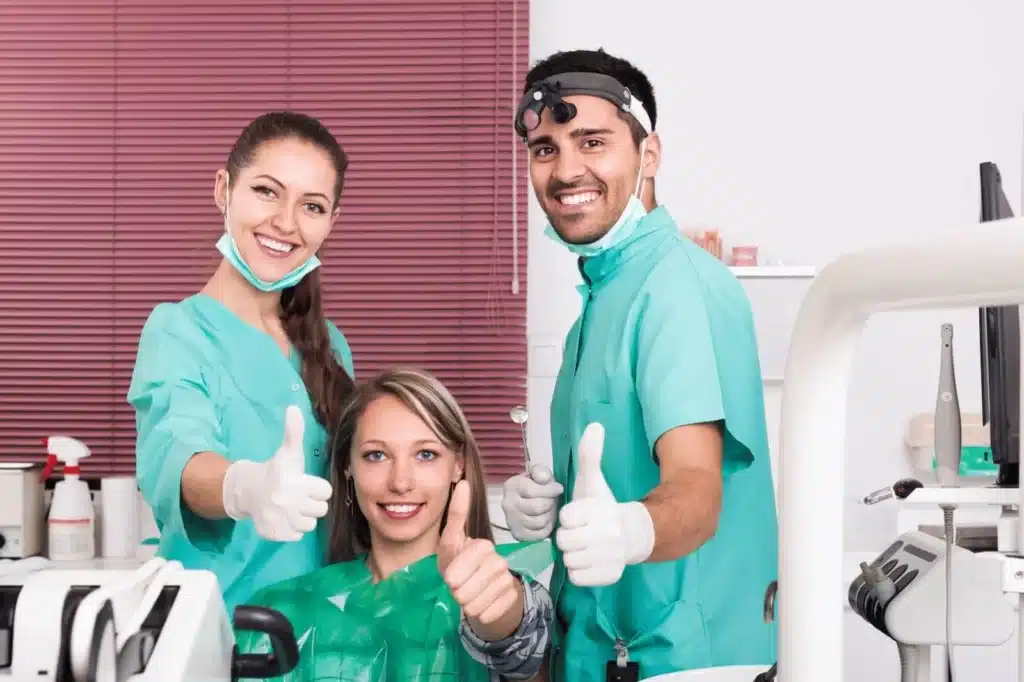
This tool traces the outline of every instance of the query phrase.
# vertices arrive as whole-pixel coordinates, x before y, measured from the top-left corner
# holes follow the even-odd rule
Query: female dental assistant
[[[229,614],[261,587],[315,570],[323,564],[323,541],[316,529],[333,489],[326,479],[327,434],[340,404],[353,388],[352,356],[345,338],[323,315],[317,253],[335,223],[348,158],[332,134],[317,120],[294,112],[261,115],[244,129],[215,180],[215,200],[224,217],[225,231],[216,246],[225,258],[200,292],[181,301],[156,305],[143,327],[128,398],[136,413],[138,482],[143,496],[152,509],[161,534],[158,555],[181,562],[186,568],[212,570],[219,580]]]

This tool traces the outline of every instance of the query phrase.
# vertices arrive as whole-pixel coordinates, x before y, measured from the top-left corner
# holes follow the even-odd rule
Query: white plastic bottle
[[[48,536],[48,557],[52,560],[86,560],[95,558],[95,510],[87,483],[80,478],[80,461],[90,455],[90,449],[79,440],[64,436],[53,436],[47,439],[48,457],[42,476],[44,480],[49,476],[58,460],[63,464],[64,479],[55,484],[47,522]]]

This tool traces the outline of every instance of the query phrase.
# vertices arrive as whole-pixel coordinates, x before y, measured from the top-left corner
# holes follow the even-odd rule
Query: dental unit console
[[[278,611],[239,605],[234,614],[235,627],[267,633],[273,651],[267,654],[240,653],[236,650],[234,632],[213,572],[182,569],[181,563],[155,558],[135,570],[62,568],[59,564],[37,557],[0,565],[0,682],[233,682],[244,679],[274,677],[290,672],[298,663],[298,650],[291,624]]]
[[[861,574],[851,584],[848,597],[851,608],[875,628],[896,642],[901,662],[901,682],[931,682],[931,646],[943,646],[946,652],[944,680],[954,680],[953,646],[998,646],[1008,641],[1015,631],[1015,615],[1003,592],[1000,555],[977,555],[956,545],[953,515],[968,488],[958,488],[961,460],[961,419],[953,356],[953,326],[945,323],[941,327],[940,367],[935,413],[935,446],[938,487],[927,488],[917,481],[900,481],[893,485],[893,495],[907,500],[919,494],[931,498],[943,511],[944,531],[942,540],[918,531],[903,534],[870,564],[861,563]],[[881,498],[875,492],[866,498],[871,504]]]
[[[862,573],[850,585],[848,599],[852,610],[882,633],[897,642],[903,671],[902,682],[927,682],[931,681],[930,652],[932,646],[945,646],[947,642],[945,607],[947,547],[943,541],[923,532],[909,532],[901,536],[869,564],[861,564]],[[959,646],[998,646],[1009,640],[1016,630],[1016,613],[1003,592],[1000,562],[986,560],[961,547],[953,546],[950,555],[953,600],[949,608],[955,615],[952,643]]]
[[[859,337],[869,318],[876,313],[928,309],[1012,307],[1015,316],[1024,298],[1024,219],[1001,215],[947,234],[931,231],[925,239],[842,255],[820,271],[805,295],[791,337],[783,386],[779,498],[781,551],[777,603],[779,631],[778,682],[843,682],[844,676],[844,614],[834,588],[843,581],[846,458],[842,457],[852,365]],[[1017,635],[1018,675],[1000,682],[1024,682],[1024,555],[1024,529],[1017,518],[1024,492],[1013,470],[1019,460],[1020,438],[1013,427],[1020,421],[1020,401],[1010,389],[995,391],[1002,406],[989,403],[990,429],[1009,445],[993,455],[1002,472],[995,486],[966,485],[960,480],[961,418],[952,363],[952,326],[943,324],[935,420],[936,479],[932,482],[903,481],[867,496],[866,504],[899,497],[902,504],[929,504],[943,511],[942,538],[916,529],[899,535],[849,584],[846,597],[854,612],[895,642],[901,661],[902,682],[936,682],[941,678],[929,669],[933,647],[945,648],[945,681],[966,682],[977,675],[957,675],[954,652],[956,646],[999,646]],[[962,505],[1002,506],[1008,520],[1001,524],[998,552],[973,552],[956,544],[954,514]],[[1020,385],[1006,362],[998,372],[1004,383]],[[1020,349],[1004,342],[1001,353],[1019,355]],[[991,170],[990,164],[982,164],[983,189]]]

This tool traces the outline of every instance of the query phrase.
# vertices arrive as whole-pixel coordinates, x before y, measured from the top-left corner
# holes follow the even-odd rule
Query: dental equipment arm
[[[944,234],[930,231],[925,239],[902,245],[886,245],[839,257],[816,276],[803,300],[791,338],[784,381],[780,463],[780,552],[779,619],[779,682],[843,682],[843,611],[835,596],[835,586],[843,581],[845,460],[841,454],[846,432],[847,398],[852,360],[858,338],[868,318],[876,312],[914,309],[1016,305],[1024,299],[1024,218],[966,224],[961,230]],[[1003,590],[1024,593],[1024,580],[1013,580],[1016,558],[1004,557]],[[959,623],[963,613],[954,588],[954,603]],[[967,570],[955,565],[954,582]],[[1024,626],[1024,608],[1019,614]]]

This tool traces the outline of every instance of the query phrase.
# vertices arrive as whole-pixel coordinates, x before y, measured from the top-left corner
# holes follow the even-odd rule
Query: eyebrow
[[[368,439],[361,442],[361,446],[388,446],[387,442],[377,439]],[[441,443],[433,439],[422,439],[413,442],[413,445],[418,446],[431,445],[441,447]]]
[[[603,135],[611,135],[615,131],[605,128],[576,128],[570,132],[569,136],[573,139],[578,139],[583,137],[587,137]],[[553,145],[555,140],[549,135],[543,135],[530,142],[528,146],[531,147],[544,144],[549,145]]]
[[[271,182],[284,190],[285,185],[277,179],[270,175],[266,174],[257,175],[255,179],[263,178]],[[325,202],[330,203],[330,199],[322,193],[316,192],[312,192],[310,193],[306,193],[302,196],[313,197],[321,197]]]
[[[270,181],[280,187],[284,189],[284,184],[272,176],[265,174],[257,175],[255,179],[263,178]]]

